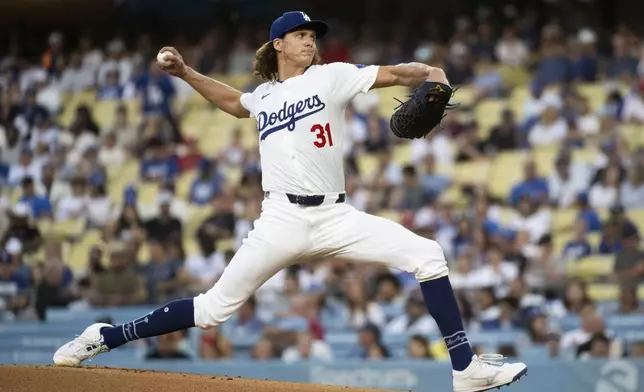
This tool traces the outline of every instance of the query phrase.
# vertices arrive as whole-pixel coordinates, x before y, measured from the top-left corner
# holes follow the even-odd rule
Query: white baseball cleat
[[[480,356],[474,355],[471,363],[464,371],[453,371],[453,382],[454,392],[477,392],[486,391],[508,385],[518,380],[527,373],[527,366],[523,363],[519,363],[507,364],[502,361],[505,359],[502,355],[494,354],[484,354]]]
[[[79,366],[83,361],[92,359],[99,354],[110,350],[103,342],[103,338],[100,332],[101,328],[113,326],[109,324],[99,323],[95,323],[86,328],[83,333],[61,347],[54,353],[53,360],[56,366]]]

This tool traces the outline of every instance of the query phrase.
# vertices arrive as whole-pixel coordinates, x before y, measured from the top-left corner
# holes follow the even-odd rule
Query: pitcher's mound
[[[93,367],[71,368],[48,366],[0,366],[0,392],[32,392],[36,391],[59,392],[121,392],[212,392],[216,391],[237,392],[257,392],[261,391],[282,392],[374,392],[374,390],[306,384],[302,384],[271,381],[254,380],[222,376],[208,376],[187,374]]]

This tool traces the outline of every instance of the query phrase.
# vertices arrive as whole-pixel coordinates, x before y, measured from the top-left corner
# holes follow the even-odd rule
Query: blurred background
[[[248,92],[261,82],[250,73],[255,50],[267,40],[270,22],[286,10],[299,9],[330,22],[332,32],[319,43],[322,60],[384,65],[418,61],[444,68],[461,104],[428,138],[407,143],[392,136],[387,122],[397,102],[410,92],[400,87],[359,95],[347,110],[345,144],[348,201],[359,209],[397,221],[420,235],[437,240],[445,250],[462,313],[477,353],[496,352],[528,362],[534,375],[517,386],[516,391],[559,390],[637,391],[644,386],[644,328],[644,252],[640,241],[644,226],[644,29],[640,21],[644,3],[621,0],[558,0],[504,1],[451,0],[447,3],[380,0],[342,1],[246,0],[2,0],[0,8],[0,363],[50,363],[53,351],[92,321],[125,322],[173,299],[202,293],[215,283],[259,215],[263,196],[255,122],[231,118],[207,103],[180,80],[164,75],[153,64],[160,46],[176,46],[191,67]],[[340,260],[321,259],[281,271],[261,287],[233,318],[216,330],[176,333],[131,344],[98,359],[95,363],[385,388],[418,389],[429,381],[450,388],[448,355],[433,319],[426,313],[414,276],[384,267],[348,265]]]

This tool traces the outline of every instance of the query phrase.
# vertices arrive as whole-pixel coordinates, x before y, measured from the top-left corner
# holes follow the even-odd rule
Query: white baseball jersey
[[[373,85],[377,76],[378,66],[361,66],[345,63],[332,63],[325,65],[315,65],[310,67],[301,75],[279,82],[267,82],[257,87],[253,93],[246,93],[241,96],[241,103],[257,121],[262,171],[262,183],[264,191],[275,191],[306,195],[324,194],[345,191],[343,160],[343,144],[345,136],[345,107],[357,94],[368,91]]]

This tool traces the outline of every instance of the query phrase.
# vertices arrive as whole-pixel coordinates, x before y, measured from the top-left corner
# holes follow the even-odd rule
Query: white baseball
[[[165,57],[172,54],[172,53],[168,51],[163,51],[165,52],[159,52],[157,56],[157,62],[162,65],[165,66],[170,66],[171,64],[171,62],[165,60]]]

